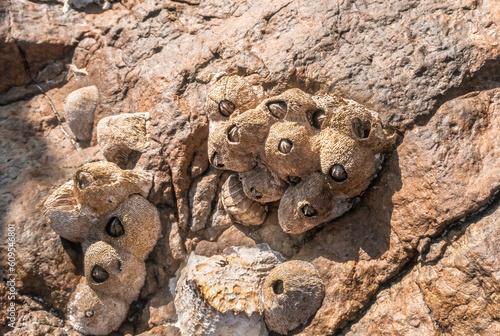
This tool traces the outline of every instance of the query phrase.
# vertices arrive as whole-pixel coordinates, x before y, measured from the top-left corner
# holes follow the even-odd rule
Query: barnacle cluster
[[[152,186],[152,175],[144,171],[123,170],[114,163],[103,161],[85,164],[76,170],[72,179],[56,190],[45,202],[45,213],[49,218],[53,229],[62,237],[74,242],[81,242],[84,252],[84,277],[73,294],[68,306],[69,322],[74,329],[83,334],[105,335],[117,329],[126,317],[130,303],[137,298],[145,279],[145,259],[154,247],[161,234],[161,229],[158,209],[146,199]]]
[[[302,261],[293,261],[285,262],[279,253],[274,252],[265,245],[253,248],[235,247],[226,249],[223,254],[213,256],[209,258],[193,254],[189,257],[187,265],[182,271],[176,287],[175,305],[179,320],[178,325],[183,335],[216,336],[244,335],[263,336],[268,334],[268,329],[285,334],[308,320],[319,308],[324,296],[324,285],[318,273],[312,264]]]
[[[311,95],[299,89],[290,89],[277,96],[263,99],[263,88],[249,84],[243,78],[236,76],[226,76],[214,83],[207,96],[206,109],[210,124],[208,151],[210,163],[217,168],[237,172],[241,181],[241,188],[248,199],[263,204],[281,199],[278,215],[279,223],[285,232],[298,234],[341,215],[350,209],[354,198],[359,195],[368,187],[383,159],[383,153],[391,149],[396,136],[384,130],[377,114],[357,103],[335,94],[323,95]],[[241,208],[235,216],[231,207],[226,206],[227,213],[242,224],[255,225],[255,220],[249,223],[241,220]],[[247,211],[262,212],[262,208],[254,206]],[[227,189],[235,185],[234,181],[224,187]],[[223,201],[228,200],[235,203],[231,198],[224,197]],[[246,213],[245,218],[257,217]]]

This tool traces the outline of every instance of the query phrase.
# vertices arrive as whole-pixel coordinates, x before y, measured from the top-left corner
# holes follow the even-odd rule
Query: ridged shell
[[[286,334],[303,323],[320,308],[325,292],[325,288],[321,278],[318,272],[311,263],[303,261],[293,260],[282,264],[273,269],[266,278],[263,287],[263,294],[265,321],[269,329],[282,334]]]
[[[135,164],[134,159],[138,159],[133,154],[141,153],[145,151],[148,145],[147,124],[149,117],[149,113],[135,113],[131,114],[123,114],[107,117],[100,120],[97,126],[97,140],[100,146],[104,156],[109,161],[115,163],[123,169],[131,169]]]
[[[245,225],[260,225],[264,222],[267,215],[267,206],[262,204],[247,197],[243,189],[242,183],[239,179],[238,174],[231,174],[222,187],[222,202],[227,213],[238,223]]]
[[[179,327],[184,335],[195,335],[246,336],[253,335],[258,336],[267,335],[267,330],[263,322],[261,306],[261,287],[264,280],[271,270],[282,261],[271,251],[258,248],[241,248],[232,248],[229,254],[217,255],[209,258],[191,255],[186,266],[182,272],[176,288],[175,304],[178,315]]]
[[[70,93],[66,99],[64,107],[65,114],[64,115],[69,127],[77,139],[81,141],[89,141],[92,136],[95,109],[96,109],[99,97],[99,93],[96,86],[90,86],[88,87],[81,88]]]

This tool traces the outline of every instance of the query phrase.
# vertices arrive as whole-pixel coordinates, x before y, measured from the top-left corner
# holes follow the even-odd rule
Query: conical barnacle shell
[[[107,335],[113,331],[118,329],[127,316],[128,309],[130,302],[126,302],[118,298],[95,292],[87,283],[83,278],[70,298],[68,306],[68,320],[71,327],[80,333],[87,335]]]
[[[233,248],[229,254],[216,255],[210,258],[200,257],[193,254],[189,257],[188,263],[182,272],[176,288],[175,304],[178,315],[179,326],[182,331],[183,335],[246,335],[267,335],[267,331],[262,322],[261,299],[261,286],[266,276],[281,261],[272,251],[255,248],[241,248]]]
[[[88,216],[82,211],[74,193],[74,188],[73,181],[69,181],[53,192],[46,201],[44,205],[45,210],[44,213],[48,216],[52,228],[57,234],[64,238],[74,242],[83,242],[89,231],[94,219]]]
[[[122,170],[116,164],[104,161],[90,163],[82,166],[75,171],[74,176],[74,188],[76,197],[81,205],[87,207],[94,212],[99,215],[106,213],[113,209],[131,194],[138,193],[147,198],[152,185],[152,174],[145,171],[140,171]]]
[[[139,195],[131,195],[121,203],[113,210],[100,218],[98,224],[94,225],[91,235],[96,240],[101,240],[122,251],[130,253],[134,255],[138,258],[144,260],[154,247],[161,235],[161,226],[158,209],[146,199]],[[110,235],[108,224],[118,219],[123,227],[123,234],[119,235]]]
[[[104,156],[109,161],[115,163],[122,168],[133,168],[132,153],[140,153],[145,151],[148,145],[148,139],[146,125],[149,118],[149,113],[134,113],[132,114],[123,114],[107,117],[100,120],[97,126],[97,140],[100,146]]]
[[[318,272],[311,263],[297,260],[293,260],[279,265],[272,270],[266,278],[262,288],[263,294],[265,321],[269,329],[282,334],[286,334],[303,323],[320,308],[325,292],[324,284]]]
[[[285,232],[295,234],[299,234],[341,215],[350,209],[352,205],[352,200],[348,197],[342,194],[332,195],[328,181],[329,177],[319,172],[313,172],[298,184],[294,186],[290,185],[283,195],[278,210],[278,220],[280,225]]]
[[[287,184],[280,179],[275,173],[262,164],[259,164],[252,169],[239,174],[242,182],[242,186],[246,196],[261,203],[273,202],[279,200],[282,196],[286,189]]]
[[[140,290],[144,283],[146,271],[144,261],[131,254],[115,248],[101,240],[92,244],[86,249],[84,261],[85,275],[88,284],[94,291],[108,295],[130,303],[138,297]]]
[[[230,116],[235,116],[245,111],[253,108],[259,104],[263,97],[263,89],[259,86],[252,86],[241,77],[237,76],[224,76],[214,83],[211,86],[207,96],[205,108],[209,119],[211,123],[217,122],[223,120],[227,120]]]
[[[81,88],[70,93],[66,99],[64,107],[65,119],[76,138],[82,141],[87,141],[91,139],[94,119],[94,113],[98,103],[99,93],[96,86],[90,86],[88,87]]]
[[[222,201],[224,208],[229,215],[237,222],[244,225],[260,225],[264,222],[267,215],[267,206],[264,205],[246,196],[243,188],[242,183],[239,179],[238,174],[231,174],[222,187]]]

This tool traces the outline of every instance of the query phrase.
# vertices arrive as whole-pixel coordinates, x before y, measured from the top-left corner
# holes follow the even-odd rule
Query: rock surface
[[[96,4],[63,13],[64,1],[1,1],[0,6],[0,156],[0,249],[2,294],[7,290],[7,236],[9,224],[16,227],[16,330],[6,326],[8,298],[0,296],[0,335],[79,335],[67,324],[67,305],[84,272],[82,247],[58,237],[43,214],[43,203],[82,163],[105,159],[97,142],[97,125],[102,118],[128,113],[149,113],[148,145],[136,165],[154,174],[154,186],[148,198],[159,210],[163,235],[146,261],[146,280],[138,300],[130,305],[127,319],[114,335],[156,335],[181,333],[174,325],[177,318],[168,286],[186,255],[192,252],[210,257],[233,245],[251,247],[263,242],[289,259],[309,261],[316,267],[325,284],[325,297],[317,314],[293,334],[312,335],[346,334],[353,335],[493,335],[499,333],[498,223],[496,195],[500,181],[500,89],[500,5],[497,0],[393,1],[236,1],[190,0],[186,1],[132,0],[113,2],[107,11]],[[270,203],[266,220],[260,227],[245,227],[232,222],[221,204],[221,189],[228,175],[208,169],[207,140],[210,128],[204,107],[210,80],[224,73],[243,76],[253,85],[261,85],[269,97],[297,87],[311,94],[337,91],[379,113],[385,126],[392,126],[400,133],[398,148],[388,155],[377,178],[349,212],[335,221],[298,235],[284,233],[277,219],[278,202]],[[99,102],[95,110],[91,141],[79,142],[66,137],[67,123],[62,120],[65,99],[72,91],[94,85],[99,89]]]

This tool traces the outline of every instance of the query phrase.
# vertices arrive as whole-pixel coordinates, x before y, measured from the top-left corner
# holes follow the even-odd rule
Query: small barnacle
[[[126,113],[107,117],[100,120],[97,126],[97,140],[100,147],[105,158],[110,162],[116,163],[121,169],[130,169],[134,168],[142,153],[145,152],[149,145],[149,141],[148,137],[147,128],[149,117],[149,113]]]
[[[152,185],[152,174],[144,171],[137,171],[123,170],[113,163],[102,161],[85,164],[77,169],[74,174],[74,183],[77,187],[74,191],[77,199],[81,206],[90,208],[94,212],[100,215],[108,212],[113,209],[131,194],[138,193],[147,198]]]
[[[281,153],[287,154],[292,150],[293,144],[289,139],[283,139],[279,142],[278,149]]]
[[[286,103],[282,101],[277,101],[279,102],[274,102],[268,103],[268,105],[267,106],[271,114],[275,117],[279,119],[283,119],[285,116],[287,112],[287,105]]]
[[[269,329],[281,334],[285,334],[302,324],[320,308],[325,292],[324,284],[318,272],[311,263],[297,260],[293,260],[276,266],[268,275],[265,280],[263,286],[264,315],[266,324]]]
[[[125,302],[131,302],[137,298],[145,278],[145,266],[142,260],[132,255],[121,250],[116,249],[104,242],[100,241],[92,244],[86,249],[84,262],[85,272],[85,276],[90,287],[99,293],[103,293],[110,296],[119,298]]]
[[[238,174],[231,174],[222,187],[222,202],[225,210],[236,222],[245,225],[260,225],[264,222],[267,215],[267,206],[264,205],[246,196],[243,188],[242,183],[239,179]]]
[[[112,217],[108,222],[106,226],[106,233],[112,237],[119,237],[126,233],[121,222],[119,218],[115,217]]]
[[[339,164],[334,164],[330,170],[330,175],[334,181],[339,182],[343,182],[348,179],[348,175],[343,165]]]
[[[81,88],[70,93],[66,99],[64,107],[64,111],[65,119],[69,126],[69,127],[77,139],[83,141],[88,141],[91,139],[94,119],[94,113],[98,103],[99,93],[96,86],[91,86],[87,87]]]
[[[251,192],[252,198],[253,198],[257,200],[262,199],[263,195],[262,193],[258,191],[255,187],[251,187],[250,190],[250,194]]]
[[[223,168],[224,166],[224,165],[221,161],[220,155],[216,152],[214,152],[211,158],[211,163],[214,167],[219,168]]]
[[[235,109],[235,105],[231,102],[227,100],[222,100],[219,104],[219,111],[224,117],[228,117],[233,113]]]
[[[126,317],[130,302],[126,302],[118,298],[101,293],[97,294],[87,283],[83,278],[70,298],[68,306],[68,321],[72,328],[81,334],[90,335],[107,335],[113,331],[118,329]]]
[[[280,199],[285,191],[287,184],[278,177],[277,174],[269,169],[263,164],[259,162],[255,167],[245,172],[240,173],[239,175],[242,182],[243,189],[247,197],[251,198],[262,203],[274,202]]]
[[[295,185],[299,184],[302,180],[300,177],[296,176],[288,176],[287,179],[290,184]]]

